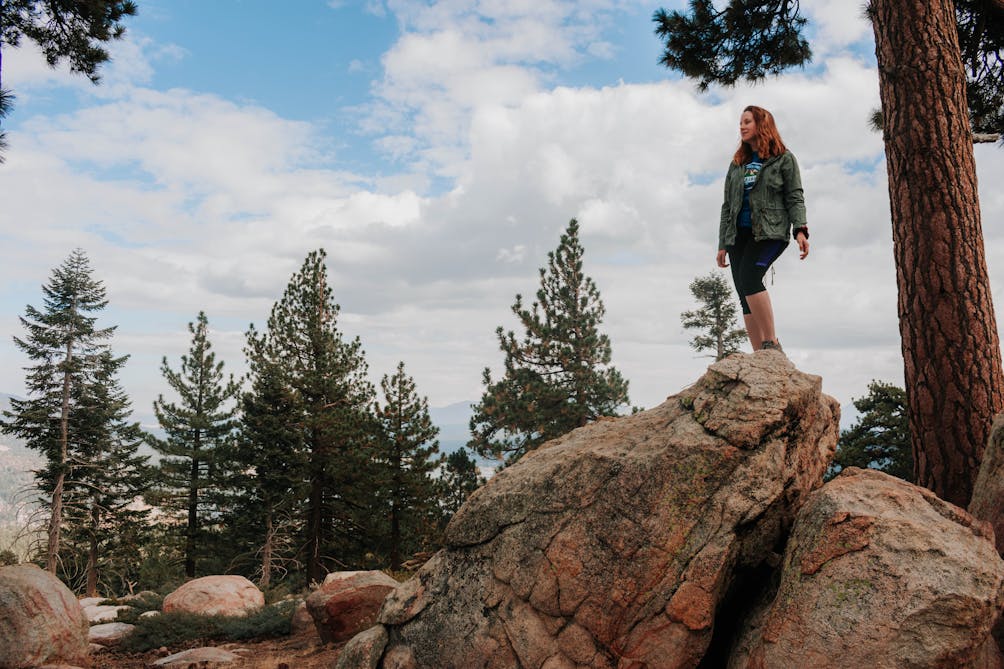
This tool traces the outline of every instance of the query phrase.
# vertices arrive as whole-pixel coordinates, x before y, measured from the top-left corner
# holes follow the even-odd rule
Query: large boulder
[[[264,606],[264,595],[251,581],[239,575],[218,575],[199,578],[187,582],[165,597],[162,608],[164,612],[179,611],[208,615],[217,615],[238,616],[259,610]]]
[[[998,552],[1004,555],[1004,412],[994,418],[989,439],[975,484],[969,510],[975,516],[990,522],[994,529]]]
[[[667,669],[698,666],[711,640],[718,606],[729,589],[736,569],[771,560],[803,497],[820,484],[837,440],[839,405],[821,392],[820,378],[799,372],[780,352],[766,351],[750,355],[737,354],[714,364],[695,385],[653,409],[621,418],[598,421],[545,444],[496,476],[465,503],[446,530],[446,548],[386,600],[379,619],[388,637],[377,663],[364,651],[356,667],[461,668],[657,667]]]
[[[306,604],[322,642],[343,642],[374,625],[385,597],[399,585],[397,581],[380,571],[349,571],[329,573],[320,587],[308,596]]]
[[[18,669],[52,663],[84,664],[88,654],[88,623],[76,598],[70,590],[53,575],[33,565],[0,566],[0,659],[0,669]]]
[[[924,489],[877,471],[851,468],[810,496],[797,517],[785,554],[779,588],[772,602],[747,625],[729,665],[730,669],[765,669],[773,667],[810,667],[821,669],[848,667],[931,669],[997,666],[996,648],[986,642],[1004,599],[1004,562],[995,551],[991,526]]]

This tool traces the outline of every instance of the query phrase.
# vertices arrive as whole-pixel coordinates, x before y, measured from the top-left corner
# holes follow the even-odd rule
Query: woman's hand
[[[726,261],[727,256],[725,249],[720,249],[717,253],[716,261],[718,266],[722,268],[728,267],[728,263]]]
[[[800,251],[800,259],[804,260],[809,253],[809,241],[805,234],[800,232],[796,236],[796,241]]]

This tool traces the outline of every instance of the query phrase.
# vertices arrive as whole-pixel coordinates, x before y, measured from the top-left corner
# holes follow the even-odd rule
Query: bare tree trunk
[[[60,423],[60,454],[59,469],[52,495],[51,510],[48,532],[47,559],[46,563],[48,572],[55,574],[57,567],[62,519],[63,496],[68,458],[68,426],[71,380],[71,374],[70,365],[73,359],[73,339],[67,342],[64,363],[61,412]]]
[[[898,289],[898,308],[916,481],[948,501],[964,507],[968,504],[993,415],[1004,407],[1001,355],[985,260],[971,131],[969,126],[965,91],[965,76],[959,50],[954,8],[951,0],[872,0],[869,8],[875,33]]]
[[[97,594],[97,535],[99,523],[99,509],[96,501],[92,503],[90,514],[91,526],[89,536],[88,556],[86,570],[86,597],[95,597]]]
[[[196,564],[195,556],[198,527],[198,513],[199,470],[200,464],[197,438],[191,463],[188,502],[188,513],[186,533],[185,562],[185,574],[190,578],[194,577]]]
[[[272,560],[275,531],[273,520],[273,514],[270,508],[266,514],[266,527],[264,544],[262,550],[262,563],[261,567],[262,575],[259,585],[263,589],[269,588],[272,568]]]

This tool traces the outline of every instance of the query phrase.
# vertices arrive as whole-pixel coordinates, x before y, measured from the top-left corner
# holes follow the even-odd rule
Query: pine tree
[[[445,456],[442,472],[439,482],[442,517],[441,523],[444,527],[472,493],[487,482],[481,474],[475,460],[470,457],[466,449],[461,448]]]
[[[405,373],[404,363],[400,361],[393,376],[384,375],[381,384],[385,403],[374,407],[380,430],[376,458],[379,465],[383,502],[386,506],[389,523],[389,547],[390,567],[392,571],[400,571],[403,552],[418,548],[423,534],[429,535],[428,526],[433,522],[437,489],[431,474],[439,465],[437,436],[440,430],[433,424],[429,415],[427,398],[418,396],[414,380]]]
[[[130,422],[131,406],[116,377],[128,357],[115,357],[107,343],[115,328],[96,329],[96,315],[107,303],[102,283],[94,279],[85,253],[76,249],[43,286],[44,310],[28,306],[21,321],[27,332],[25,339],[15,338],[15,344],[37,364],[27,368],[28,400],[12,400],[1,429],[21,439],[45,456],[45,464],[35,477],[50,513],[45,557],[47,568],[75,586],[82,584],[87,593],[95,593],[103,569],[121,570],[126,561],[124,548],[114,538],[141,525],[146,512],[126,508],[151,484],[146,459],[136,454],[143,437],[138,424]]]
[[[359,338],[347,342],[337,327],[339,308],[333,299],[324,262],[326,255],[322,249],[309,254],[299,272],[293,276],[281,299],[273,306],[263,338],[259,345],[261,358],[281,370],[283,383],[293,399],[300,454],[291,454],[291,459],[304,462],[302,479],[307,489],[304,524],[304,560],[309,581],[320,581],[326,562],[338,561],[344,564],[363,552],[372,529],[366,513],[368,500],[372,495],[372,472],[369,462],[373,419],[370,410],[376,393],[366,377],[367,365]],[[258,336],[253,329],[249,333],[249,341]]]
[[[875,38],[897,283],[905,382],[916,482],[959,506],[967,506],[989,434],[990,417],[1004,409],[1004,371],[986,264],[973,147],[973,129],[1004,131],[1000,102],[1004,97],[1004,62],[1000,54],[1004,38],[1004,16],[999,3],[962,0],[871,0],[866,7]],[[711,0],[692,0],[690,13],[658,11],[654,18],[667,47],[662,63],[700,81],[702,88],[711,83],[732,84],[741,77],[754,80],[808,60],[797,0],[729,0],[726,9],[717,12]]]
[[[218,521],[221,511],[218,497],[223,469],[228,465],[221,457],[221,448],[231,437],[236,425],[235,418],[239,388],[232,375],[225,377],[223,372],[224,362],[217,362],[209,340],[208,321],[204,312],[199,312],[196,323],[187,325],[193,337],[189,354],[181,356],[180,371],[173,371],[164,356],[160,370],[169,386],[179,398],[179,403],[169,402],[161,394],[153,406],[158,423],[166,435],[166,439],[150,438],[152,445],[163,456],[159,462],[160,482],[156,496],[157,505],[169,512],[182,513],[186,516],[184,550],[185,573],[189,578],[196,575],[197,554],[206,543],[204,523],[211,517]]]
[[[306,449],[303,432],[299,427],[301,410],[294,392],[283,373],[281,362],[269,359],[266,337],[250,329],[245,350],[250,370],[249,376],[250,388],[242,397],[241,427],[232,459],[236,463],[229,487],[237,492],[229,525],[236,547],[245,548],[257,557],[255,570],[262,588],[269,587],[275,574],[288,571],[287,565],[296,564],[295,548],[305,526],[302,517],[308,492],[309,454]]]
[[[86,378],[98,369],[109,346],[103,342],[111,337],[115,327],[100,329],[95,327],[97,318],[91,314],[101,311],[107,304],[105,287],[94,278],[86,254],[78,248],[53,272],[49,282],[43,286],[43,310],[28,305],[20,322],[27,332],[25,339],[14,338],[15,343],[35,364],[27,369],[26,385],[29,397],[25,400],[11,399],[11,410],[3,412],[7,419],[0,427],[5,433],[23,439],[29,447],[41,452],[46,459],[45,474],[41,480],[50,496],[46,503],[50,510],[46,554],[46,569],[55,574],[59,557],[65,488],[77,435],[71,425],[71,414]]]
[[[68,543],[75,547],[83,565],[85,595],[96,596],[100,580],[110,588],[128,579],[136,552],[136,545],[121,541],[125,537],[144,536],[148,511],[135,503],[153,482],[147,456],[137,454],[144,435],[138,423],[132,422],[130,402],[115,376],[128,358],[114,356],[107,350],[100,357],[95,370],[78,388],[71,417],[74,446],[68,475],[65,481],[64,526]],[[72,584],[73,577],[64,566],[74,561],[64,558],[63,579]]]
[[[558,248],[548,254],[548,267],[540,269],[541,286],[531,307],[526,309],[519,294],[512,309],[525,330],[522,340],[518,340],[514,332],[497,329],[500,348],[505,355],[503,378],[495,382],[488,367],[483,372],[484,393],[479,404],[474,405],[470,424],[473,437],[468,445],[483,456],[501,458],[504,454],[509,464],[543,443],[600,417],[615,415],[618,408],[628,403],[628,384],[610,363],[611,349],[609,338],[598,331],[605,312],[596,284],[582,272],[583,248],[579,242],[577,221],[572,219],[561,238]]]
[[[746,336],[746,330],[737,327],[737,311],[733,297],[733,292],[724,278],[718,273],[712,272],[706,276],[696,278],[689,287],[692,294],[702,305],[698,310],[681,312],[681,319],[685,329],[698,329],[703,332],[695,336],[689,344],[698,352],[712,350],[717,361],[739,350]]]
[[[913,465],[910,444],[909,424],[906,411],[906,395],[903,389],[891,384],[873,380],[868,386],[868,394],[852,402],[861,415],[850,428],[842,431],[831,471],[835,473],[844,468],[852,466],[864,468],[873,468],[912,482]]]

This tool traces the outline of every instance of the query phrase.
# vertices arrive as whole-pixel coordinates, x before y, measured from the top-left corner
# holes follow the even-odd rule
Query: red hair
[[[765,109],[757,106],[749,105],[742,112],[750,112],[756,124],[758,140],[758,154],[764,159],[783,154],[787,150],[781,138],[772,114]],[[741,141],[739,146],[733,158],[733,162],[737,165],[744,165],[752,160],[753,151],[748,143]]]

